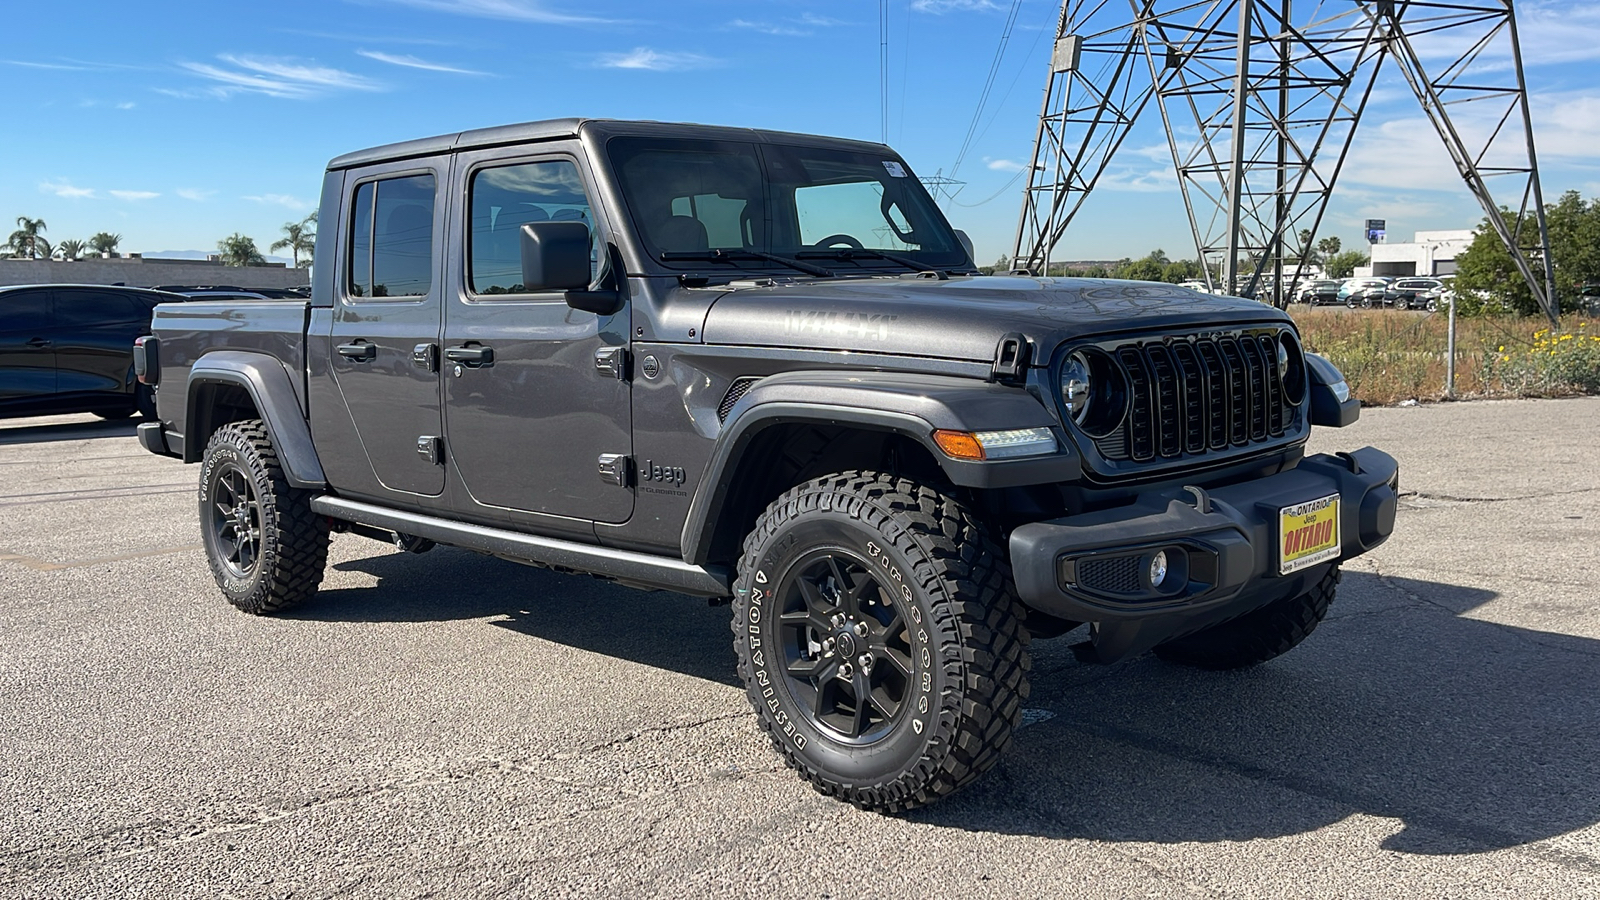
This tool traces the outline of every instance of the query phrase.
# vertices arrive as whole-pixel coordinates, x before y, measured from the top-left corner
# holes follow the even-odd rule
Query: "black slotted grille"
[[[1140,558],[1136,556],[1091,557],[1078,560],[1076,567],[1078,584],[1082,587],[1103,592],[1132,594],[1139,592],[1142,586],[1140,580]]]
[[[1119,428],[1094,443],[1106,460],[1143,462],[1174,459],[1263,443],[1282,437],[1297,423],[1295,408],[1289,404],[1277,369],[1278,334],[1274,331],[1125,343],[1108,349],[1126,374],[1130,394],[1127,416]]]

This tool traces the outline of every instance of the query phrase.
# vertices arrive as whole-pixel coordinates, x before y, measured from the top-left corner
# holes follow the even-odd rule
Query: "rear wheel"
[[[791,490],[768,507],[745,542],[734,602],[734,644],[748,696],[779,753],[821,792],[872,810],[897,811],[924,805],[962,788],[995,764],[1010,742],[1027,693],[1028,641],[1004,556],[960,503],[930,487],[873,472],[847,472],[818,479]]]
[[[313,597],[323,577],[329,541],[328,520],[310,510],[310,492],[293,489],[286,480],[263,421],[249,420],[225,425],[213,434],[205,451],[199,484],[199,512],[204,546],[213,575],[228,602],[246,612],[260,616],[285,610]]]
[[[1227,670],[1253,666],[1288,652],[1310,635],[1324,617],[1335,595],[1341,572],[1335,564],[1306,593],[1276,601],[1241,617],[1158,646],[1152,651],[1157,657],[1167,661],[1213,670]]]

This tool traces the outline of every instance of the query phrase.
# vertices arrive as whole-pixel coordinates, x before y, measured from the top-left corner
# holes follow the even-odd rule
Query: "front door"
[[[50,335],[52,331],[51,292],[47,289],[19,289],[0,293],[0,404],[19,406],[29,401],[46,401],[56,391],[56,363]]]
[[[112,289],[78,288],[58,288],[54,295],[54,325],[51,337],[56,359],[56,393],[61,394],[84,394],[127,395],[131,403],[132,383],[132,344],[137,337],[147,332],[151,317],[150,306]]]
[[[630,517],[634,500],[625,475],[616,481],[603,480],[598,463],[604,453],[625,456],[631,452],[629,384],[622,378],[597,370],[596,355],[605,349],[627,345],[627,313],[604,317],[570,308],[561,293],[529,293],[522,290],[519,235],[522,224],[546,219],[588,222],[597,248],[604,248],[604,225],[591,201],[592,187],[576,155],[550,153],[514,156],[502,149],[459,155],[455,169],[456,196],[466,198],[466,207],[458,212],[467,252],[453,255],[444,334],[444,387],[448,452],[467,490],[463,511],[473,514],[531,513],[618,524]]]
[[[436,356],[441,317],[440,261],[445,212],[439,188],[445,183],[445,166],[406,162],[349,181],[344,198],[340,275],[327,350],[334,378],[373,473],[384,491],[435,496],[443,490],[446,475],[439,443],[443,435]]]

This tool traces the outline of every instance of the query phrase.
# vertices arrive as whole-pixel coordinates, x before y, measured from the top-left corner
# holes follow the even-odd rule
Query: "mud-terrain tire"
[[[329,544],[328,520],[310,510],[310,492],[290,488],[262,420],[245,420],[222,426],[211,437],[204,453],[199,482],[199,515],[204,547],[213,576],[229,603],[250,614],[265,615],[286,610],[314,596],[323,577]]]
[[[1334,565],[1305,593],[1276,601],[1238,618],[1157,646],[1152,652],[1162,660],[1210,670],[1232,670],[1256,665],[1288,652],[1308,637],[1322,620],[1335,596],[1341,575],[1338,565]]]
[[[819,791],[872,811],[895,812],[928,804],[970,783],[994,765],[1011,742],[1028,690],[1028,637],[1005,556],[968,510],[953,498],[914,481],[867,471],[848,471],[813,480],[788,491],[767,508],[744,543],[733,603],[734,648],[749,698],[779,754]]]

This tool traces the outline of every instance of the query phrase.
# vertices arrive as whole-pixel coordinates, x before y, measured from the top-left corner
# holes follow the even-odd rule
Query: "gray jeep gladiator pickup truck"
[[[938,800],[983,774],[1009,745],[1028,691],[1028,640],[1088,625],[1079,655],[1110,662],[1143,652],[1203,668],[1247,667],[1287,651],[1312,632],[1333,599],[1341,562],[1384,542],[1394,527],[1398,464],[1378,449],[1305,456],[1312,425],[1345,426],[1359,411],[1336,368],[1302,349],[1292,320],[1267,304],[1152,283],[978,275],[968,249],[901,158],[881,144],[734,128],[568,119],[484,129],[378,147],[333,159],[324,177],[311,300],[162,304],[137,352],[139,377],[157,388],[159,420],[139,426],[143,447],[200,465],[198,513],[207,557],[226,600],[248,613],[271,614],[312,598],[322,577],[331,532],[355,532],[419,552],[439,543],[633,586],[729,600],[740,676],[776,751],[823,793],[891,812]]]

